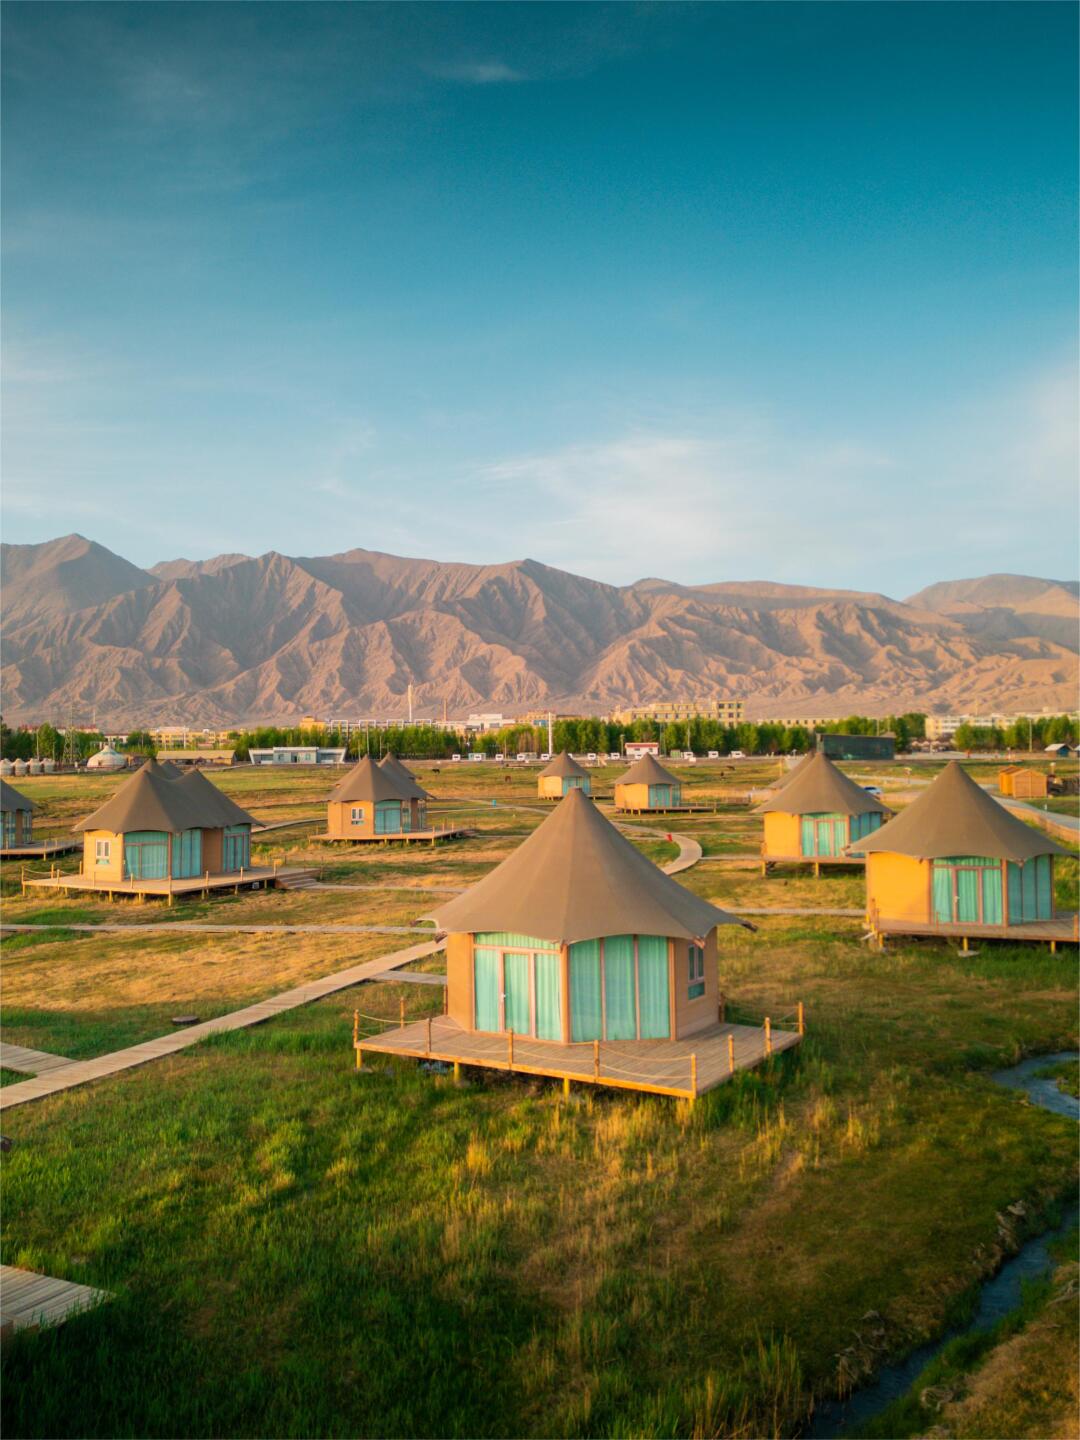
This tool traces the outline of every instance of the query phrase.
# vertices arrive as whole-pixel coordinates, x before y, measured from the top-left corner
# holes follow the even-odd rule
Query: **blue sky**
[[[1067,578],[1075,573],[1077,518],[1077,8],[1069,4],[543,5],[34,5],[3,7],[4,539],[31,542],[78,529],[139,563],[229,551],[323,554],[356,546],[486,563],[528,556],[620,584],[654,573],[686,582],[759,578],[909,593],[929,581],[1005,569]]]

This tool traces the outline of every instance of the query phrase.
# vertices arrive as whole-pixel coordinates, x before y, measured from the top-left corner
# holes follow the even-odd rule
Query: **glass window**
[[[351,823],[355,824],[363,822],[365,813],[363,806],[353,806],[351,809]]]
[[[95,864],[106,864],[110,863],[111,855],[111,841],[107,839],[99,839],[95,841]]]
[[[691,942],[688,948],[688,999],[695,999],[705,995],[705,951],[703,946]]]

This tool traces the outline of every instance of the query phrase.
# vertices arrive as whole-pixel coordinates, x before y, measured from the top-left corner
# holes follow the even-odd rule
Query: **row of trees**
[[[1080,741],[1080,729],[1074,716],[1064,715],[1028,720],[1019,720],[1005,727],[980,727],[964,724],[958,726],[952,741],[958,750],[980,751],[1010,749],[1039,751],[1052,744],[1065,743],[1075,747]]]
[[[65,736],[49,723],[44,723],[35,730],[13,730],[0,720],[0,757],[11,760],[52,759],[61,763],[65,754]],[[76,760],[80,763],[101,748],[104,741],[100,732],[76,730],[73,737]]]

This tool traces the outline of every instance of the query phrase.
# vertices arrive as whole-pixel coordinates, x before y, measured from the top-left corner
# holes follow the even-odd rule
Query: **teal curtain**
[[[569,948],[571,1037],[575,1042],[602,1038],[602,1021],[600,975],[600,943],[597,939],[572,944]]]
[[[975,923],[979,921],[979,884],[980,876],[976,870],[959,868],[956,871],[957,921]]]
[[[375,812],[375,834],[395,834],[401,832],[401,803],[397,801],[385,801],[376,803]]]
[[[499,956],[497,951],[485,948],[474,948],[474,1013],[475,1029],[482,1031],[499,1031]]]
[[[650,785],[648,791],[650,808],[669,808],[672,802],[672,787],[666,783],[658,785]]]
[[[124,835],[124,878],[141,879],[163,879],[168,877],[168,835],[164,832],[129,832]]]
[[[3,812],[3,840],[5,848],[7,848],[15,845],[16,830],[16,816],[17,812]]]
[[[668,965],[668,943],[665,937],[640,936],[638,940],[640,1027],[641,1038],[669,1038],[670,1032]]]
[[[250,826],[245,825],[226,826],[223,838],[223,871],[233,872],[250,866]]]
[[[611,1040],[631,1040],[637,1038],[634,954],[634,944],[632,935],[608,936],[604,941],[604,993],[606,1024],[606,1039]]]
[[[172,875],[175,879],[196,877],[201,873],[202,833],[200,829],[185,830],[173,838],[172,861]]]
[[[562,1040],[562,1026],[560,996],[560,960],[558,954],[536,952],[534,956],[536,1033],[539,1038],[553,1040]]]
[[[981,872],[982,886],[982,918],[984,924],[1001,925],[1003,921],[1003,903],[1001,870],[1000,865],[995,868],[986,868]]]
[[[953,918],[953,871],[948,865],[935,862],[933,866],[932,887],[934,918],[938,923],[950,923]]]
[[[529,955],[521,952],[505,951],[503,955],[504,979],[504,1028],[525,1036],[530,1033]]]
[[[1007,869],[1009,924],[1021,924],[1025,918],[1024,914],[1022,876],[1022,866],[1009,862]]]
[[[1043,855],[1035,858],[1037,899],[1037,919],[1046,920],[1053,918],[1053,856]]]
[[[804,815],[801,819],[801,853],[808,856],[816,854],[816,837],[814,820]]]

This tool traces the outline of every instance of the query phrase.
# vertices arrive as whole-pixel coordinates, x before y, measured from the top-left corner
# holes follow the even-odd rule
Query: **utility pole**
[[[408,718],[409,725],[413,724],[413,687],[410,680],[407,690]]]
[[[551,711],[549,710],[547,719],[548,754],[551,755],[554,753],[553,742],[553,716]]]

